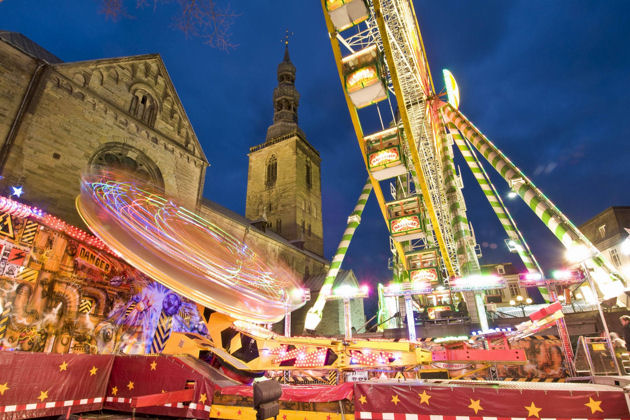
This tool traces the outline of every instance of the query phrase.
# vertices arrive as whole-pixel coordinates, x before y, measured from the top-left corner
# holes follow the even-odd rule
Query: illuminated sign
[[[82,261],[99,269],[108,274],[111,270],[112,266],[109,260],[85,247],[80,245],[77,251],[77,259]]]
[[[430,283],[438,281],[438,276],[436,268],[423,268],[425,269],[413,270],[410,273],[410,278],[412,282],[428,282]]]
[[[450,287],[452,291],[467,291],[484,290],[505,288],[507,284],[505,279],[494,275],[472,275],[461,278],[454,278],[450,280]]]
[[[399,233],[403,233],[421,228],[420,220],[418,216],[414,215],[415,216],[409,216],[396,219],[391,221],[391,233],[394,234]]]
[[[347,86],[347,91],[352,91],[360,89],[369,85],[374,81],[378,79],[377,71],[375,66],[368,66],[357,70],[352,73],[348,76],[346,80]]]
[[[459,89],[455,79],[452,73],[448,69],[443,69],[443,75],[448,97],[448,102],[456,109],[458,109],[460,98]]]
[[[399,152],[397,147],[392,147],[394,148],[385,149],[375,153],[371,154],[369,158],[369,163],[370,167],[378,166],[382,165],[386,165],[392,162],[399,161],[400,157]]]

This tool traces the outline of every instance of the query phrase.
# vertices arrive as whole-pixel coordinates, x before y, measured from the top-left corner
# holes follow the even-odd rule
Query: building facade
[[[583,224],[579,226],[580,231],[593,243],[602,254],[624,277],[627,285],[630,280],[630,242],[628,229],[630,229],[630,206],[615,206],[608,208]]]
[[[529,297],[527,289],[519,284],[519,271],[510,263],[504,263],[500,264],[489,264],[480,266],[482,274],[492,274],[506,279],[506,287],[502,289],[486,290],[485,295],[486,303],[489,309],[499,307],[510,306],[510,301],[519,302],[519,295],[523,302]]]

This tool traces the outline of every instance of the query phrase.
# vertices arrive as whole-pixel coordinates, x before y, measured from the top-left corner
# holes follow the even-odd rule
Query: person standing
[[[628,315],[624,315],[619,318],[619,319],[623,328],[623,335],[625,343],[626,349],[626,350],[630,351],[630,316]]]

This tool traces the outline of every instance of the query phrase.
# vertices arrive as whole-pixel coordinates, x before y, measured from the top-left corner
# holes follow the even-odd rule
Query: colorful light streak
[[[93,232],[110,247],[115,250],[130,264],[176,292],[200,304],[236,318],[258,322],[276,322],[283,318],[287,311],[294,310],[306,303],[302,293],[292,293],[300,285],[292,273],[278,266],[271,268],[247,245],[207,220],[136,183],[115,180],[112,174],[83,178],[81,192],[76,203],[80,215]]]

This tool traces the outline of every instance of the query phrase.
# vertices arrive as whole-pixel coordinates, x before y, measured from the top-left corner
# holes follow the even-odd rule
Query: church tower
[[[277,74],[278,84],[273,93],[274,114],[273,123],[268,129],[265,142],[250,148],[246,205],[246,217],[252,220],[265,220],[272,230],[292,243],[318,255],[323,255],[323,230],[321,205],[320,158],[318,151],[308,142],[304,133],[298,125],[298,113],[299,95],[295,86],[296,69],[290,60],[287,42],[283,60],[278,66]]]

